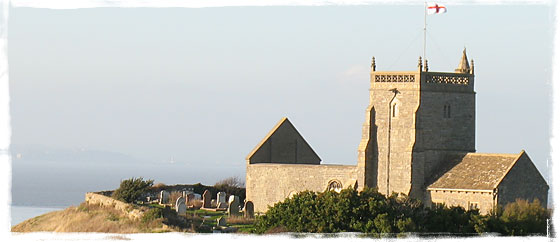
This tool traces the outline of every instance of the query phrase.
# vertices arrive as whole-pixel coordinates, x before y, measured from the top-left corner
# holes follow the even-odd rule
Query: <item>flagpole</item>
[[[424,11],[424,31],[423,48],[423,59],[426,60],[426,29],[427,23],[426,25],[427,17],[427,3],[425,0]]]

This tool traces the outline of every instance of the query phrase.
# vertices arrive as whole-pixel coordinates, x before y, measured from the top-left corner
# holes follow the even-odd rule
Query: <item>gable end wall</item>
[[[536,198],[540,201],[542,206],[546,207],[548,201],[547,197],[548,193],[548,186],[530,159],[526,154],[523,154],[498,186],[498,204],[504,206],[509,203],[514,202],[518,198],[524,199],[531,202]]]

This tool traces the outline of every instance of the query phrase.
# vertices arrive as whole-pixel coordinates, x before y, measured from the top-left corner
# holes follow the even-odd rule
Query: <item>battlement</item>
[[[405,72],[399,71],[377,71],[376,68],[375,57],[372,58],[371,69],[371,88],[374,89],[397,88],[412,89],[420,89],[424,91],[440,91],[463,92],[474,92],[474,62],[472,59],[470,65],[467,59],[466,50],[464,50],[458,68],[453,72],[430,72],[428,68],[428,64],[427,60],[422,61],[421,57],[419,58],[418,63],[417,70]]]
[[[384,74],[380,74],[374,75],[374,82],[413,82],[417,81],[416,79],[416,75],[412,73],[396,73],[398,74],[382,73]]]
[[[371,87],[374,89],[401,88],[408,89],[420,89],[424,91],[441,91],[464,92],[474,92],[474,75],[469,73],[445,72],[435,72],[415,71],[403,72],[381,71],[371,71]]]

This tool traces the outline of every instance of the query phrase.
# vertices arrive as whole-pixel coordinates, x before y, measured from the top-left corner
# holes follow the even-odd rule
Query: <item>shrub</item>
[[[161,208],[155,207],[148,210],[148,211],[144,213],[141,219],[141,220],[143,223],[147,223],[156,219],[161,218],[163,217],[163,213]]]
[[[148,180],[144,181],[142,177],[138,178],[133,178],[121,181],[119,188],[113,192],[112,197],[118,200],[120,200],[128,203],[132,203],[139,199],[142,194],[146,193],[153,184],[153,180]]]
[[[460,207],[450,207],[438,206],[433,209],[425,208],[419,200],[408,197],[403,194],[399,195],[395,193],[387,197],[373,189],[365,188],[361,193],[349,188],[343,190],[339,193],[332,191],[327,191],[320,193],[308,191],[301,192],[274,205],[263,215],[256,218],[254,233],[265,233],[276,228],[294,232],[319,232],[323,233],[346,232],[360,232],[377,236],[382,234],[393,236],[411,232],[423,233],[427,232],[440,234],[444,232],[459,234],[471,234],[481,231],[485,231],[494,224],[487,221],[488,216],[482,216],[478,214],[478,210],[466,210]]]
[[[526,200],[517,199],[516,202],[508,204],[503,211],[499,218],[503,225],[503,231],[501,231],[507,235],[523,236],[533,234],[546,235],[547,221],[550,217],[549,213],[545,208],[541,206],[539,200],[535,199],[531,204]]]
[[[370,234],[407,232],[419,231],[417,224],[422,224],[421,219],[425,214],[422,204],[416,200],[394,194],[390,197],[386,197],[374,190],[366,188],[361,193],[349,188],[343,190],[339,193],[332,191],[327,191],[320,193],[305,191],[297,194],[269,208],[266,214],[258,217],[255,226],[255,232],[262,233],[277,227],[282,227],[290,231],[299,232],[320,232],[324,233],[343,232],[362,232]]]

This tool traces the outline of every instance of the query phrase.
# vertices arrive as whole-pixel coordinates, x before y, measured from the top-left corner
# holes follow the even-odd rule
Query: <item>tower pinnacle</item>
[[[468,61],[466,52],[466,48],[464,48],[462,55],[461,60],[457,69],[455,69],[455,72],[458,73],[470,73],[470,67]]]

